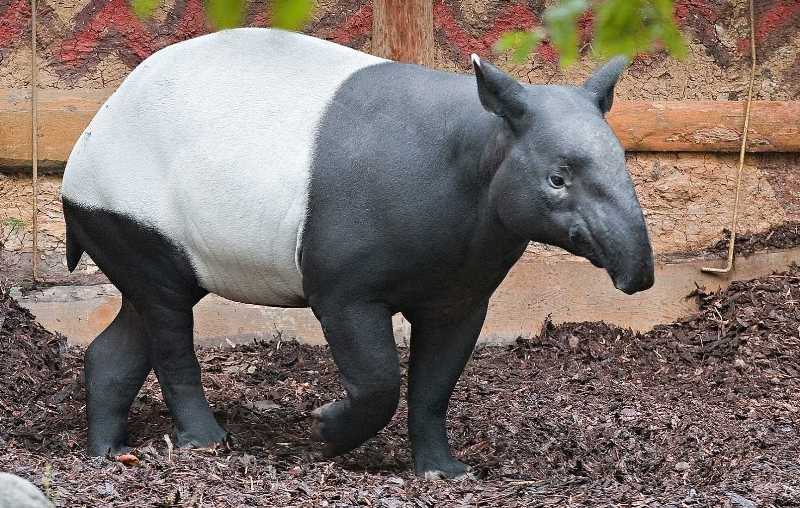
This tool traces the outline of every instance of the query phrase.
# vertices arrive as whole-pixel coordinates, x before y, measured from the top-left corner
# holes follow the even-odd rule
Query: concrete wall
[[[40,0],[41,86],[58,89],[115,87],[137,63],[160,47],[208,31],[199,0],[167,0],[151,20],[141,21],[133,15],[126,0]],[[746,93],[749,60],[746,0],[677,0],[675,13],[690,43],[690,59],[681,63],[662,54],[639,57],[617,87],[620,99],[687,100],[742,100]],[[630,153],[627,158],[644,207],[656,251],[661,254],[697,250],[718,239],[730,220],[737,156],[699,153]],[[516,65],[490,51],[502,31],[536,25],[548,1],[470,0],[434,0],[436,67],[469,72],[468,56],[472,51],[491,59],[522,80],[537,83],[559,82],[578,83],[588,75],[594,65],[586,55],[578,65],[565,71],[559,68],[554,50],[546,44],[527,63]],[[795,0],[763,0],[758,2],[757,37],[759,64],[756,96],[762,100],[795,100],[800,99],[800,3]],[[760,154],[747,157],[740,227],[744,230],[762,230],[800,217],[800,154]],[[30,271],[31,234],[30,185],[29,174],[0,174],[0,274],[19,283]],[[86,258],[77,275],[67,276],[63,255],[64,227],[58,200],[59,175],[49,175],[40,180],[39,211],[42,276],[47,280],[63,282],[98,282],[104,279]],[[23,88],[29,86],[28,0],[0,0],[0,88]],[[362,0],[319,0],[317,12],[306,30],[312,34],[368,51],[370,46],[371,2]],[[252,3],[247,20],[250,25],[268,25],[265,3]],[[532,245],[532,256],[564,256],[560,251]],[[591,20],[583,20],[585,41]]]

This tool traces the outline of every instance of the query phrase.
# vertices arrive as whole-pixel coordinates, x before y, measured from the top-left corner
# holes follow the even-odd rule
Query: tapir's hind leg
[[[129,301],[123,298],[121,309],[114,320],[89,346],[85,355],[85,379],[87,394],[87,410],[89,423],[88,452],[93,455],[117,454],[123,452],[127,444],[127,424],[129,409],[151,368],[147,350],[147,338],[139,316]]]
[[[201,371],[193,346],[193,317],[191,305],[179,305],[156,301],[145,305],[142,313],[150,338],[150,358],[159,381],[164,398],[175,421],[177,434],[177,442],[179,446],[189,446],[206,447],[226,440],[226,433],[216,421],[205,396],[201,381]]]
[[[158,231],[131,218],[114,212],[77,205],[64,198],[63,202],[68,236],[74,248],[84,250],[120,291],[127,302],[116,321],[93,344],[87,354],[87,383],[91,383],[89,420],[90,452],[99,455],[124,445],[124,424],[122,409],[141,387],[140,376],[145,376],[151,367],[155,370],[166,402],[176,423],[178,444],[182,446],[206,446],[223,441],[226,434],[216,421],[203,392],[200,369],[193,347],[193,323],[192,308],[207,292],[199,286],[190,262],[181,248]],[[119,395],[112,392],[124,382],[125,387]],[[142,351],[148,355],[143,360]]]

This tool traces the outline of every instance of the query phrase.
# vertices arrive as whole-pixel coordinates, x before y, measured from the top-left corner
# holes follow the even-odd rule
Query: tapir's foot
[[[340,422],[343,415],[342,407],[345,403],[342,401],[337,401],[325,405],[314,410],[311,415],[313,420],[312,425],[312,439],[325,443],[322,452],[324,457],[331,458],[347,452],[355,448],[368,438],[360,439],[355,439],[347,434],[354,434],[350,432],[346,434],[342,432],[340,428]]]
[[[124,443],[100,442],[90,443],[87,449],[88,456],[98,456],[110,458],[129,453],[131,448]]]
[[[130,452],[131,448],[127,444],[125,439],[103,439],[96,438],[92,439],[89,439],[89,444],[85,452],[94,457],[115,457]]]
[[[113,457],[122,454],[128,453],[130,449],[127,445],[127,432],[125,419],[121,418],[107,418],[105,421],[92,423],[90,421],[87,448],[87,453],[91,456]]]
[[[421,460],[415,466],[416,474],[428,480],[451,479],[461,480],[468,479],[474,479],[476,478],[467,465],[459,461],[449,457],[448,459],[435,461],[431,460]]]
[[[312,439],[324,442],[323,457],[330,458],[343,454],[357,447],[376,434],[386,423],[391,416],[389,411],[377,412],[355,411],[351,409],[351,403],[347,400],[340,400],[325,405],[312,411]]]
[[[230,437],[228,433],[220,426],[215,422],[200,429],[195,428],[190,431],[177,431],[176,440],[178,448],[215,448],[221,445],[228,445]]]
[[[462,480],[475,479],[475,475],[471,471],[469,466],[451,457],[449,453],[431,453],[423,455],[418,453],[414,460],[414,469],[418,476],[422,476],[427,480],[443,480],[447,479]]]

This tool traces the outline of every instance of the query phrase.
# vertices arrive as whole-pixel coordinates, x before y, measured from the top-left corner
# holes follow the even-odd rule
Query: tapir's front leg
[[[467,467],[452,457],[449,449],[446,428],[446,412],[452,392],[473,350],[486,315],[487,304],[483,303],[479,307],[457,319],[446,319],[432,312],[417,315],[409,314],[412,330],[408,399],[409,409],[409,431],[413,452],[416,473],[427,478],[455,478],[467,473]]]
[[[320,306],[313,306],[315,313],[320,320],[326,338],[329,344],[348,398],[327,404],[314,412],[315,421],[313,433],[315,438],[326,443],[325,455],[330,457],[344,453],[356,447],[380,431],[392,417],[397,407],[400,389],[400,375],[398,358],[393,335],[390,313],[386,307],[378,303],[345,303],[340,305],[335,302],[329,301]]]

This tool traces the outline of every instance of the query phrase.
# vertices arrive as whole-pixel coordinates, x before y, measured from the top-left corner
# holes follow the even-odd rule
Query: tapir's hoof
[[[430,466],[421,468],[417,468],[417,475],[422,477],[426,480],[442,480],[446,479],[461,480],[475,480],[477,478],[469,466],[459,461],[453,459],[444,464],[439,464],[435,466]]]
[[[95,443],[89,445],[87,449],[87,455],[92,456],[111,458],[129,453],[131,449],[130,447],[124,444],[103,444]]]
[[[321,421],[321,408],[317,408],[311,412],[312,420],[311,436],[312,440],[320,442],[324,442],[321,429],[322,426]]]
[[[338,448],[335,443],[329,442],[324,438],[323,432],[322,411],[324,406],[314,410],[311,414],[312,418],[312,423],[311,436],[312,440],[324,443],[322,454],[324,458],[332,458],[344,452],[338,450]]]
[[[331,426],[335,425],[336,419],[337,402],[333,402],[316,409],[311,414],[313,420],[312,425],[312,439],[324,443],[322,454],[324,458],[332,458],[348,452],[354,449],[364,442],[365,438],[358,438],[342,442],[331,439],[331,435],[332,431]]]
[[[439,470],[433,470],[431,471],[427,471],[422,475],[424,479],[428,481],[437,480],[455,480],[459,481],[468,480],[476,480],[477,478],[473,473],[468,471],[460,474],[454,475],[450,473]]]
[[[222,447],[227,447],[231,442],[230,434],[220,427],[216,429],[209,429],[205,432],[193,435],[186,432],[178,432],[176,438],[176,443],[179,448],[187,448],[214,449]]]

